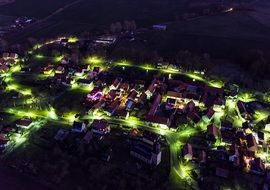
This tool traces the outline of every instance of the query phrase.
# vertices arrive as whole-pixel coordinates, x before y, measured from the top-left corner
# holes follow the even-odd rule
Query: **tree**
[[[0,39],[0,50],[4,51],[7,50],[8,46],[8,42],[6,40],[2,39]]]
[[[119,33],[122,31],[122,26],[120,22],[116,22],[118,23],[115,23],[116,28],[116,32]]]
[[[130,29],[131,31],[135,31],[137,27],[136,24],[137,23],[133,20],[131,21],[130,22]]]
[[[125,20],[123,24],[123,29],[127,31],[129,31],[131,28],[130,22],[126,20]]]
[[[114,33],[112,34],[116,33],[116,29],[117,29],[115,24],[113,22],[110,26],[110,29],[111,33]]]

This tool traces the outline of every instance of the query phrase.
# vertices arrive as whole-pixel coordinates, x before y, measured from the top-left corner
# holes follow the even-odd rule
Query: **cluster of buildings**
[[[0,73],[4,73],[8,72],[11,67],[16,64],[18,58],[18,54],[14,53],[10,53],[6,52],[4,54],[3,52],[2,58],[0,60]]]

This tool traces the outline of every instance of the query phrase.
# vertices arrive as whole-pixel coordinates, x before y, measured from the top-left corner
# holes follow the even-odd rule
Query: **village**
[[[106,49],[115,43],[117,39],[114,35],[101,35],[90,42],[76,37],[62,37],[42,42],[36,45],[24,55],[20,55],[15,52],[4,52],[0,61],[1,83],[1,124],[0,145],[3,162],[32,175],[46,177],[46,172],[41,174],[45,169],[40,169],[34,157],[24,163],[18,162],[21,158],[15,153],[21,149],[28,151],[27,147],[33,144],[46,150],[57,150],[64,155],[74,155],[87,160],[89,155],[107,164],[114,163],[119,165],[127,160],[135,165],[135,172],[143,167],[157,172],[163,170],[176,181],[185,185],[185,189],[203,187],[207,189],[213,185],[210,179],[216,178],[221,179],[223,187],[228,187],[226,182],[248,179],[247,188],[254,187],[258,189],[269,189],[270,169],[270,104],[267,100],[267,94],[242,89],[236,84],[226,83],[220,80],[212,79],[202,71],[186,71],[160,57],[158,63],[135,64],[128,60],[113,60],[96,55],[86,53],[86,57],[79,56],[78,51],[99,48]],[[63,168],[70,164],[64,163],[61,167],[59,177],[49,182],[58,183],[68,175]],[[163,27],[155,25],[158,30]]]

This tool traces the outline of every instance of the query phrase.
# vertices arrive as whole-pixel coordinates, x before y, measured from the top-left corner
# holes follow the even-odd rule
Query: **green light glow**
[[[208,81],[208,85],[212,87],[218,88],[222,88],[224,86],[224,82],[217,80],[213,80],[209,82]]]
[[[126,60],[122,60],[120,61],[115,63],[116,66],[132,66],[131,62],[130,62]]]
[[[143,64],[145,65],[140,66],[141,68],[147,71],[155,70],[155,69],[152,65],[148,64]]]
[[[69,43],[76,43],[79,39],[76,37],[69,37],[68,40]]]
[[[73,123],[76,118],[75,119],[76,113],[74,112],[69,112],[64,114],[64,119],[68,121],[69,123]]]
[[[53,58],[54,63],[55,62],[60,62],[64,57],[64,55],[60,55]]]
[[[43,59],[44,57],[44,55],[40,54],[35,55],[35,58],[38,59]]]
[[[58,117],[54,108],[51,107],[49,111],[47,113],[48,117],[54,120],[57,120],[58,118]]]
[[[268,112],[264,110],[256,110],[253,116],[255,120],[256,123],[262,120],[264,120],[269,116],[269,112]]]
[[[238,94],[238,99],[244,102],[249,102],[254,101],[257,99],[253,97],[255,96],[250,92],[242,92]]]
[[[96,65],[100,65],[105,61],[101,58],[96,56],[91,56],[87,58],[86,61],[87,64],[91,64],[92,66],[92,64]]]
[[[187,76],[193,79],[200,81],[205,81],[205,79],[203,78],[204,77],[197,73],[193,73],[189,72],[191,73],[186,73],[186,77]]]

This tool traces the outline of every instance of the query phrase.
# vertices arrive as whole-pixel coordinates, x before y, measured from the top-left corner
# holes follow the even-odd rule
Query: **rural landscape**
[[[78,0],[0,0],[0,159],[0,189],[7,190],[19,189],[36,190],[138,189],[198,190],[270,190],[270,184],[270,39],[270,2],[266,0]]]

